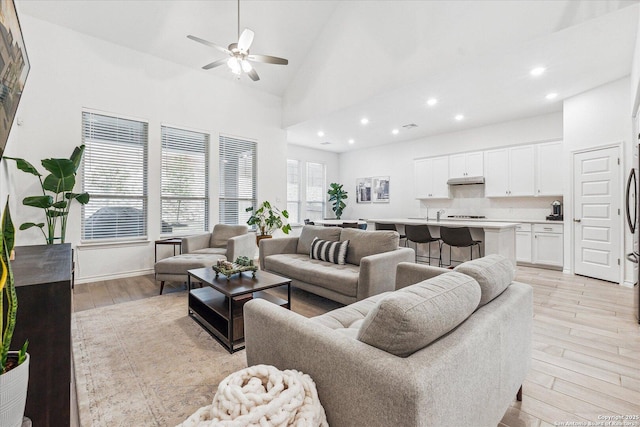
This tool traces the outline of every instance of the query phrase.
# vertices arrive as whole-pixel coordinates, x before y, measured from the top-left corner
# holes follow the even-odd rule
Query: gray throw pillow
[[[406,357],[427,346],[435,340],[452,330],[470,316],[478,306],[481,294],[479,285],[473,278],[456,272],[449,272],[391,293],[380,300],[367,315],[359,331],[357,339],[370,345],[400,357]]]
[[[329,227],[309,225],[305,225],[302,229],[301,233],[298,239],[297,250],[297,254],[310,254],[311,244],[315,238],[332,241],[339,241],[340,239],[341,227]]]
[[[515,273],[515,267],[511,261],[502,255],[494,254],[466,262],[455,267],[454,271],[462,273],[474,278],[481,287],[482,295],[479,306],[484,305],[498,296],[512,283]]]

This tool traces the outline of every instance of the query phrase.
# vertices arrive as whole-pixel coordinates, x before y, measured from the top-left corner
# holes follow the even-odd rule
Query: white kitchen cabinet
[[[474,176],[484,176],[484,156],[483,152],[473,152],[471,153],[463,153],[451,155],[449,157],[449,178],[458,178]]]
[[[484,154],[485,174],[485,197],[494,197],[535,196],[535,154],[534,145],[526,145],[485,151]]]
[[[421,159],[414,161],[414,194],[417,199],[444,198],[449,198],[449,189],[447,183],[449,175],[449,158],[446,156],[444,157]]]
[[[553,141],[555,142],[544,143],[536,145],[536,196],[559,196],[563,195],[563,179],[562,172],[564,169],[562,166],[562,141]]]
[[[539,264],[559,267],[563,266],[563,224],[533,224],[533,264]]]
[[[532,239],[531,224],[519,224],[516,228],[516,262],[532,263]]]

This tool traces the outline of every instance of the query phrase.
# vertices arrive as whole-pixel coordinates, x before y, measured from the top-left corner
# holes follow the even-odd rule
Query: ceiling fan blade
[[[258,62],[265,63],[281,65],[288,65],[288,60],[283,58],[276,57],[267,55],[259,55],[253,54],[247,56],[247,59]]]
[[[249,49],[253,41],[254,37],[254,32],[248,28],[245,28],[241,34],[238,41],[237,45],[238,49],[242,52],[248,52]]]
[[[252,69],[247,73],[250,78],[254,81],[256,81],[260,80],[260,79],[255,69]]]
[[[187,39],[188,38],[195,41],[210,47],[212,47],[228,54],[232,53],[227,49],[221,46],[220,46],[208,41],[192,35],[187,35]]]
[[[228,59],[227,58],[223,58],[223,59],[218,60],[208,64],[202,67],[203,69],[208,70],[224,64],[227,63]]]

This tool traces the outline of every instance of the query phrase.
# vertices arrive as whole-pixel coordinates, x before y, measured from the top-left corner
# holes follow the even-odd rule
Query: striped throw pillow
[[[340,265],[344,265],[348,248],[349,240],[341,241],[343,242],[322,240],[315,237],[311,245],[310,256],[311,258],[329,262]]]

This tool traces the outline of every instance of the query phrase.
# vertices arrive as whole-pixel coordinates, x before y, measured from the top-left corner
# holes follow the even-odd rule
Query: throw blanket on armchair
[[[177,427],[241,427],[250,426],[265,427],[269,426],[278,427],[294,426],[299,427],[328,427],[324,410],[319,400],[314,382],[309,376],[295,370],[281,371],[270,365],[255,365],[231,374],[220,383],[211,405],[202,407]]]

